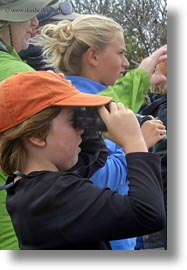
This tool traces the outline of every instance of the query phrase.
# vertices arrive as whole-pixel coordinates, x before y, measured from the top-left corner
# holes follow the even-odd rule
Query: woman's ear
[[[93,48],[89,48],[86,52],[87,61],[91,64],[91,65],[96,66],[98,65],[99,55],[98,51],[97,50]]]
[[[41,148],[46,146],[46,142],[45,139],[43,139],[36,137],[32,136],[28,138],[29,142],[33,145],[37,147],[40,147]]]

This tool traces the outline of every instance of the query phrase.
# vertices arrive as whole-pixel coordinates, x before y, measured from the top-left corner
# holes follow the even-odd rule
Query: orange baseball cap
[[[112,97],[110,97],[95,95],[82,93],[78,90],[68,81],[62,78],[62,76],[51,72],[43,71],[35,71],[31,72],[26,72],[18,73],[8,78],[0,83],[0,132],[4,131],[24,121],[45,108],[52,106],[74,106],[95,107],[107,104],[112,101]]]

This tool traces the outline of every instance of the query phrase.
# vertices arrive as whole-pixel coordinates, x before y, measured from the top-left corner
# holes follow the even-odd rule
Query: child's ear
[[[45,139],[43,139],[36,137],[32,136],[28,138],[29,142],[33,145],[37,147],[42,147],[46,146],[46,142]]]
[[[86,52],[86,56],[89,63],[94,66],[97,66],[99,58],[99,54],[97,50],[93,48],[89,48]]]

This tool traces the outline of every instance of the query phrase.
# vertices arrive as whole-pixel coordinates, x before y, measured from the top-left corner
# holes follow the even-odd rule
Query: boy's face
[[[76,164],[78,159],[78,155],[81,150],[79,146],[82,140],[81,136],[84,131],[83,129],[75,129],[73,126],[73,117],[74,113],[72,108],[64,107],[61,112],[57,117],[52,120],[50,130],[48,135],[46,139],[46,153],[51,164],[52,165],[57,168],[57,171],[64,171],[69,169]]]

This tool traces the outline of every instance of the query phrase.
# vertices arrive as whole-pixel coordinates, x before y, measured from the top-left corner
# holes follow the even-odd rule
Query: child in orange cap
[[[120,103],[111,102],[111,98],[82,93],[75,88],[67,81],[62,79],[59,75],[43,71],[21,73],[7,79],[0,84],[0,165],[5,172],[10,175],[4,188],[7,188],[7,208],[12,220],[18,238],[20,249],[110,249],[109,240],[131,237],[157,231],[165,225],[165,215],[160,176],[160,161],[157,155],[148,152],[137,120],[133,112]],[[80,166],[89,166],[91,175],[93,172],[93,163],[88,164],[88,157],[97,151],[99,160],[105,149],[104,145],[100,143],[101,138],[95,134],[95,141],[88,137],[84,140],[84,130],[74,127],[73,123],[75,107],[97,107],[100,115],[107,128],[106,137],[114,141],[123,147],[127,155],[127,163],[130,183],[128,195],[124,196],[107,188],[98,188],[87,178],[76,173]],[[104,105],[109,104],[109,111]]]

